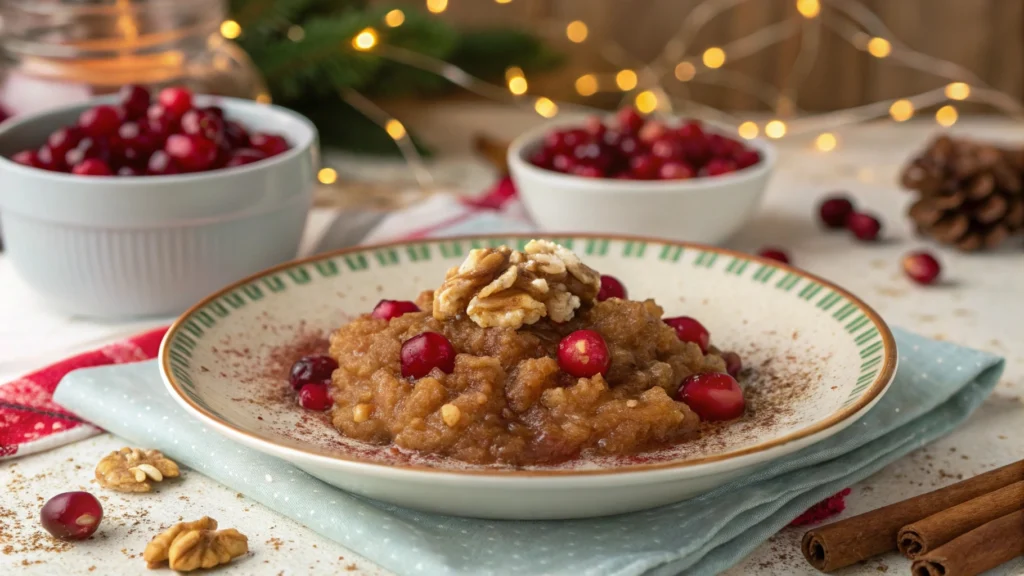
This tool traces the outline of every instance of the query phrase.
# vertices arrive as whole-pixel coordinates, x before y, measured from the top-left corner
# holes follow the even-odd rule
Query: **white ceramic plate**
[[[655,298],[670,316],[686,314],[702,320],[719,349],[739,351],[748,369],[741,381],[747,391],[748,413],[739,421],[709,427],[700,440],[628,458],[586,459],[559,466],[518,469],[474,466],[346,439],[329,425],[326,415],[299,409],[285,379],[289,364],[302,353],[295,343],[310,343],[354,316],[369,311],[382,298],[413,299],[420,290],[439,286],[446,269],[459,263],[473,247],[505,244],[521,247],[529,238],[462,238],[403,243],[341,251],[279,266],[230,286],[200,302],[170,327],[160,353],[163,378],[172,395],[190,413],[237,442],[283,459],[340,488],[399,505],[455,515],[528,519],[586,517],[633,511],[686,499],[840,431],[879,400],[894,375],[898,358],[891,333],[876,313],[849,293],[825,281],[776,262],[718,248],[645,239],[595,236],[554,239],[574,249],[591,267],[622,279],[632,299]]]

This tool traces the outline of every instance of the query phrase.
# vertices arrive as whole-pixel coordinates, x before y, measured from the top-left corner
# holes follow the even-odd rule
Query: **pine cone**
[[[1012,235],[1024,233],[1024,148],[1012,150],[964,139],[953,139],[944,135],[935,139],[922,154],[911,161],[902,174],[902,186],[918,193],[918,198],[909,211],[909,216],[916,224],[919,232],[965,251],[996,248]]]

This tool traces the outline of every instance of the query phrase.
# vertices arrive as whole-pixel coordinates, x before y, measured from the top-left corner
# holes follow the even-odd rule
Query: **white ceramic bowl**
[[[328,424],[327,415],[299,409],[287,380],[288,366],[298,354],[296,343],[338,328],[347,318],[370,311],[380,298],[411,299],[421,290],[439,286],[447,269],[460,263],[471,248],[504,244],[520,246],[530,238],[480,237],[418,241],[352,249],[285,264],[225,288],[201,301],[169,328],[160,350],[161,373],[173,398],[202,423],[244,445],[283,459],[336,486],[384,502],[448,514],[509,519],[573,518],[633,511],[687,499],[844,429],[879,400],[894,376],[897,360],[893,336],[877,314],[851,294],[819,278],[771,260],[706,246],[637,238],[589,236],[557,239],[594,268],[622,279],[633,299],[654,298],[669,316],[687,314],[699,318],[710,331],[713,345],[740,353],[750,372],[742,377],[749,408],[745,416],[723,426],[711,426],[701,439],[630,458],[581,459],[558,466],[520,468],[473,466],[347,439]]]
[[[548,123],[524,133],[513,141],[508,152],[509,169],[523,203],[536,223],[546,232],[578,232],[647,235],[683,241],[718,244],[737,232],[754,213],[776,162],[776,152],[771,144],[761,138],[744,142],[759,152],[761,160],[758,164],[727,175],[684,180],[652,181],[586,178],[539,168],[528,161],[529,155],[539,148],[545,134],[566,124]],[[724,130],[705,123],[705,131],[725,134]]]
[[[74,123],[81,111],[108,98],[11,120],[0,125],[0,216],[6,253],[21,276],[56,308],[78,315],[109,318],[177,314],[207,293],[254,272],[296,257],[311,201],[318,155],[317,131],[305,117],[285,109],[232,98],[199,97],[200,105],[220,104],[229,118],[240,120],[252,130],[282,133],[293,148],[278,156],[246,166],[194,174],[135,177],[85,177],[25,167],[7,159],[17,151],[40,146],[54,129]]]

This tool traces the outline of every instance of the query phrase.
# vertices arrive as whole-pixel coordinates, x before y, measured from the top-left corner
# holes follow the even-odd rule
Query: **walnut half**
[[[449,270],[444,283],[434,294],[433,316],[440,321],[466,313],[480,327],[502,326],[517,329],[526,324],[533,324],[546,316],[557,322],[564,322],[573,318],[575,312],[582,304],[592,302],[600,289],[600,274],[582,263],[574,253],[563,246],[544,240],[533,240],[526,244],[522,253],[506,247],[472,250],[467,258],[459,267]]]
[[[234,529],[217,530],[217,521],[206,516],[196,521],[178,523],[151,540],[144,550],[143,557],[149,568],[155,568],[167,560],[170,568],[177,571],[185,572],[203,568],[210,568],[226,563],[248,552],[248,538]]]
[[[179,477],[180,473],[177,464],[156,450],[141,450],[137,448],[124,447],[120,450],[109,454],[98,463],[94,474],[102,487],[123,492],[151,492],[153,482],[160,482],[165,478]]]

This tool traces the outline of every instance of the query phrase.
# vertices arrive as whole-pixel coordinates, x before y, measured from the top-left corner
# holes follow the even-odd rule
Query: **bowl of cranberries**
[[[96,317],[131,317],[175,314],[218,287],[296,256],[313,194],[317,156],[317,132],[305,117],[286,109],[239,99],[195,95],[177,86],[151,93],[143,87],[125,86],[119,94],[68,107],[13,118],[0,126],[0,215],[6,252],[21,276],[55,307],[75,314]]]
[[[663,120],[643,116],[632,108],[624,108],[611,118],[591,117],[582,122],[547,124],[522,135],[511,144],[508,155],[509,169],[523,202],[538,225],[545,231],[636,234],[707,243],[721,242],[736,232],[753,214],[775,163],[775,151],[769,143],[759,139],[740,141],[732,135],[736,132],[691,119]]]

